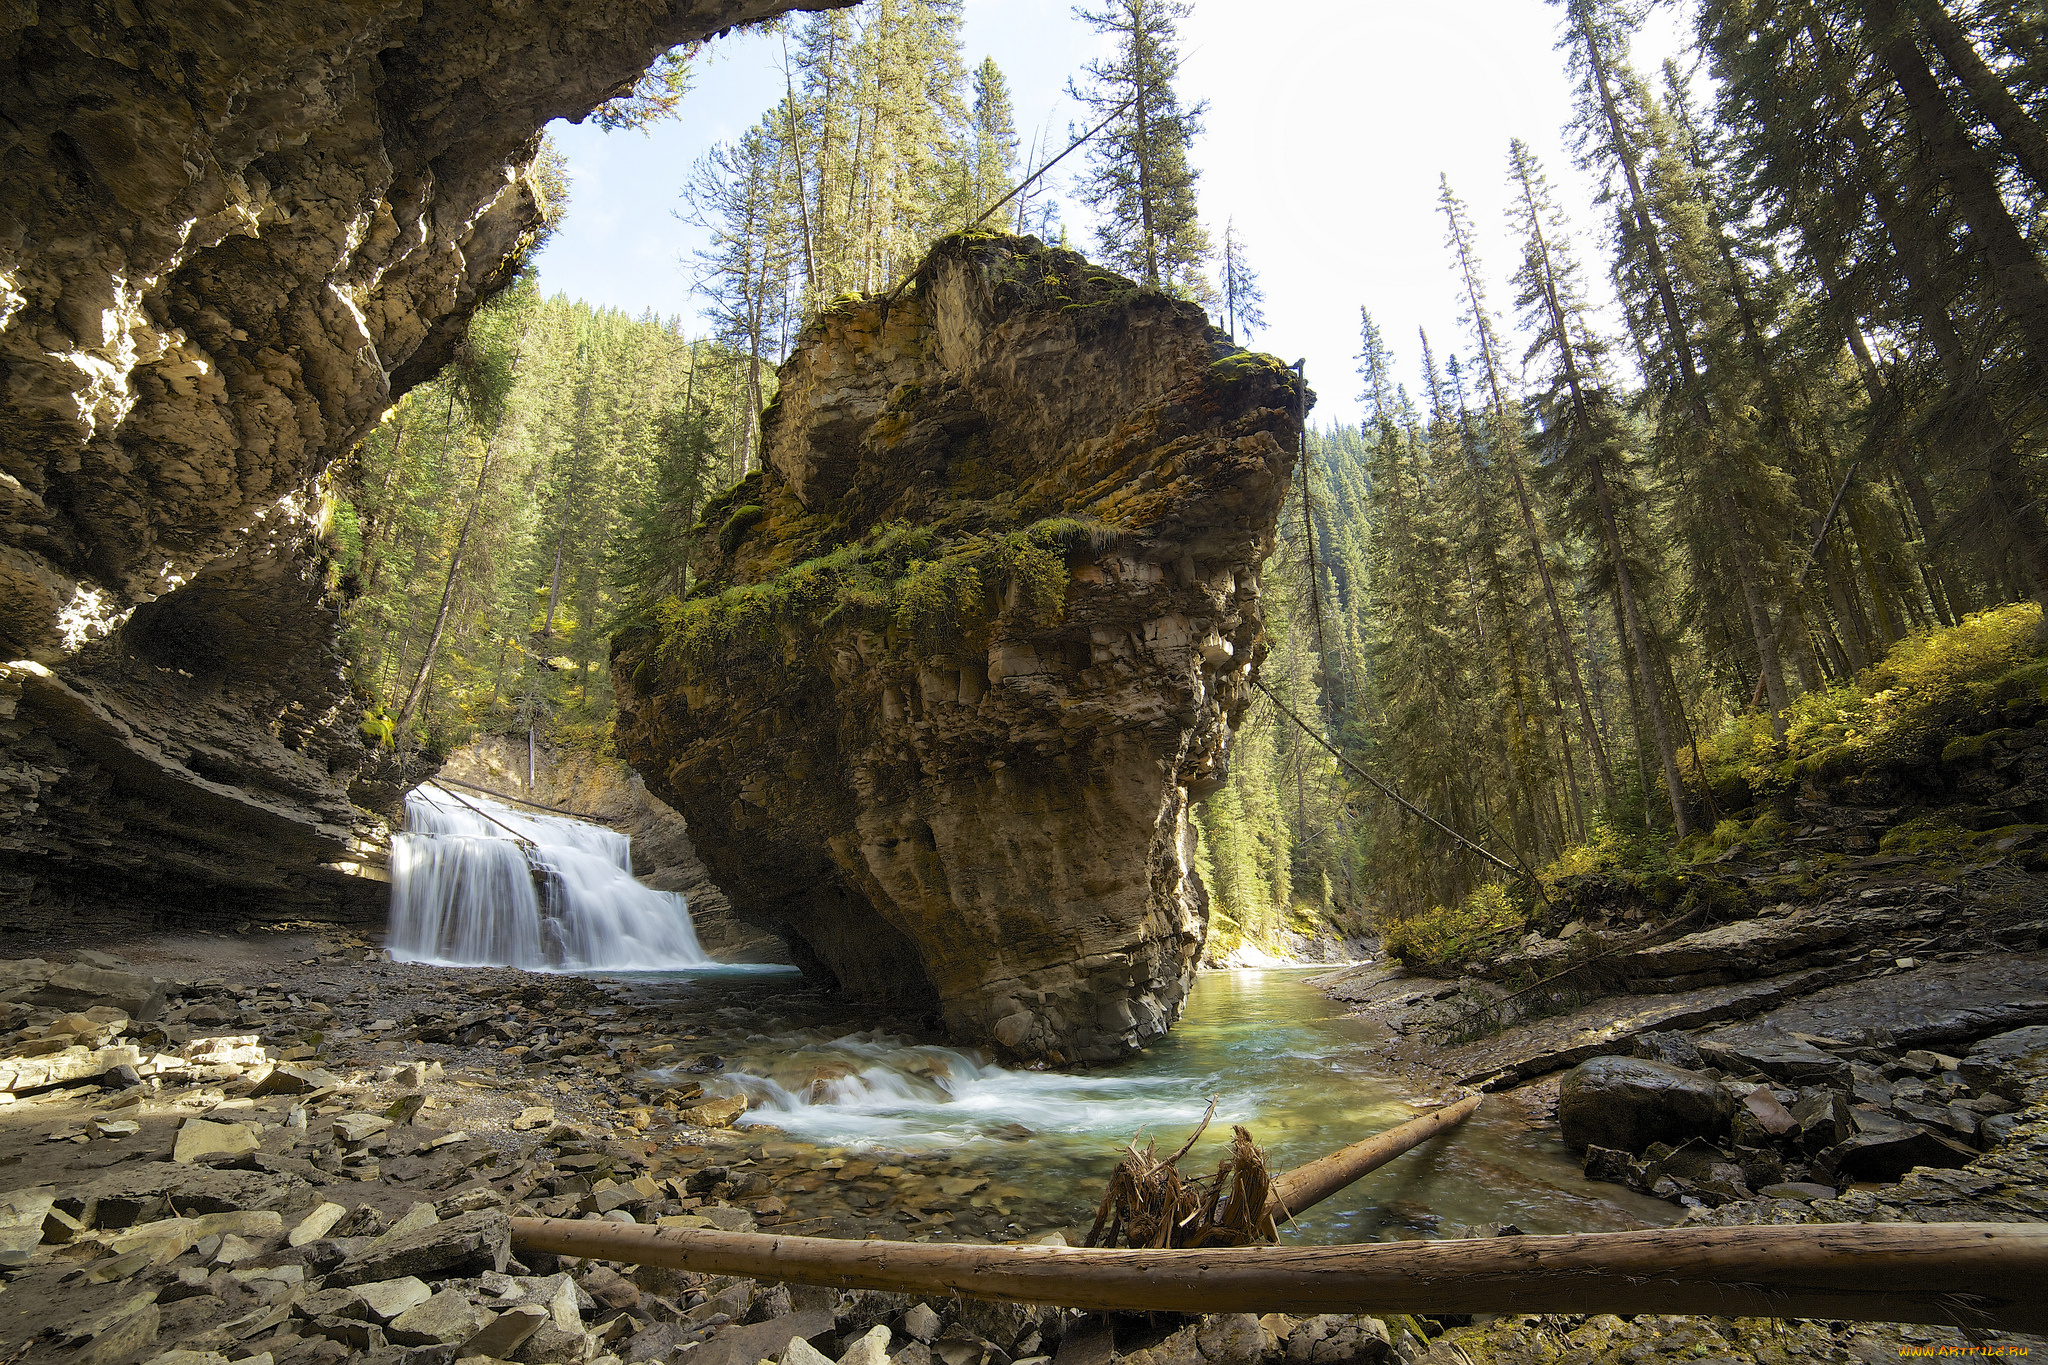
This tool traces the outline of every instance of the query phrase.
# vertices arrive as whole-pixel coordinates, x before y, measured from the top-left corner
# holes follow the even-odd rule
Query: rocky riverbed
[[[958,1153],[895,1155],[821,1147],[730,1124],[739,1102],[708,1100],[700,1085],[720,1064],[706,1049],[747,1026],[649,991],[579,978],[390,964],[364,940],[324,929],[153,940],[99,951],[58,944],[0,966],[0,1064],[8,1089],[0,1126],[0,1360],[62,1360],[97,1365],[342,1361],[692,1361],[694,1365],[1021,1365],[1045,1357],[1064,1365],[1216,1365],[1452,1362],[1562,1342],[1587,1359],[1711,1351],[1735,1360],[1888,1355],[1920,1341],[1962,1339],[1913,1329],[1782,1328],[1699,1320],[1503,1319],[1484,1324],[1383,1316],[1104,1320],[1067,1311],[807,1289],[514,1253],[507,1219],[534,1215],[866,1238],[1009,1241],[1068,1239],[1075,1191],[1028,1189]],[[1886,1190],[1848,1189],[1834,1206],[1794,1199],[1701,1206],[1712,1218],[2036,1216],[2048,1116],[2030,1099],[1993,1153],[1957,1171],[1921,1172]]]

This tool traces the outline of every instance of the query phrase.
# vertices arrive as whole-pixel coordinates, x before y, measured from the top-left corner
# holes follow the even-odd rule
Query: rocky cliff
[[[930,1002],[957,1036],[994,1042],[1013,1056],[1063,1062],[1109,1061],[1160,1037],[1179,1014],[1206,928],[1206,897],[1192,867],[1191,804],[1216,786],[1264,646],[1261,574],[1293,462],[1306,396],[1291,370],[1229,346],[1197,309],[1031,240],[973,234],[945,240],[896,298],[841,302],[803,333],[763,427],[765,466],[706,513],[692,599],[668,604],[661,625],[621,638],[614,657],[621,749],[656,793],[682,810],[739,914],[784,936],[799,967],[857,997]]]
[[[656,889],[684,895],[699,942],[712,957],[731,962],[788,962],[781,938],[739,919],[696,851],[682,815],[648,791],[642,779],[622,764],[580,751],[540,748],[535,755],[533,786],[526,788],[527,751],[524,743],[491,736],[471,742],[449,756],[439,775],[554,806],[606,825],[631,838],[632,871],[639,880]]]
[[[51,915],[381,914],[382,888],[355,875],[373,854],[353,805],[388,806],[404,775],[374,771],[334,649],[310,480],[375,422],[394,397],[444,363],[477,305],[505,283],[543,215],[528,169],[548,119],[580,116],[628,86],[667,47],[792,7],[786,0],[549,0],[484,9],[450,0],[286,0],[264,5],[49,0],[0,8],[0,559],[0,661],[0,766],[0,926],[52,925]]]

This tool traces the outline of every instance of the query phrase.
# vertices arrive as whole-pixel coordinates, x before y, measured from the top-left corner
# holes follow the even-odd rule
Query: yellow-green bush
[[[1484,953],[1498,950],[1524,931],[1526,920],[1512,904],[1503,885],[1495,882],[1472,891],[1455,907],[1440,906],[1381,927],[1382,949],[1412,970],[1443,972]]]
[[[1995,705],[2048,702],[2048,662],[2040,659],[2036,636],[2042,616],[2036,603],[2020,602],[1973,614],[1954,627],[1915,633],[1897,642],[1884,658],[1844,687],[1806,693],[1786,709],[1787,737],[1782,752],[1772,738],[1768,717],[1756,714],[1740,716],[1700,748],[1706,775],[1717,793],[1740,783],[1752,800],[1766,800],[1788,790],[1804,777],[1830,778],[1882,764],[1928,761],[1936,757],[1959,728],[1968,728]]]

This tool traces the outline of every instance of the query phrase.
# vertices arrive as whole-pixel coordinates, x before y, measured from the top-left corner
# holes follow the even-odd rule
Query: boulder
[[[252,1097],[259,1098],[275,1095],[291,1095],[302,1094],[339,1084],[338,1078],[323,1070],[301,1065],[280,1065],[271,1069],[250,1091]]]
[[[494,1319],[492,1314],[472,1301],[466,1293],[450,1288],[435,1294],[391,1320],[384,1328],[388,1339],[401,1345],[420,1346],[461,1343],[475,1336]]]
[[[186,1120],[178,1131],[173,1152],[173,1162],[186,1163],[212,1156],[239,1157],[258,1149],[258,1136],[251,1125],[218,1123],[192,1118]]]
[[[44,1238],[44,1227],[55,1202],[55,1191],[47,1187],[11,1191],[0,1196],[0,1266],[23,1264]]]
[[[1837,1057],[1795,1037],[1772,1029],[1736,1027],[1703,1035],[1695,1040],[1699,1053],[1708,1064],[1736,1074],[1761,1074],[1779,1080],[1795,1083],[1837,1079],[1848,1082],[1849,1065]]]
[[[2035,1025],[1998,1034],[1976,1043],[1961,1060],[1959,1071],[1964,1080],[1977,1090],[1988,1090],[2016,1102],[2024,1102],[2048,1089],[2048,1025]]]
[[[1894,1126],[1871,1126],[1825,1152],[1819,1163],[1843,1182],[1869,1181],[1890,1182],[1898,1180],[1915,1167],[1958,1168],[1967,1165],[1979,1155],[1969,1147],[1917,1125],[1901,1124]]]
[[[349,1292],[361,1301],[365,1308],[379,1323],[387,1323],[427,1301],[434,1293],[423,1281],[415,1277],[406,1277],[355,1285]]]
[[[32,1057],[15,1057],[0,1059],[0,1090],[23,1094],[86,1080],[101,1079],[103,1084],[119,1089],[121,1082],[115,1077],[124,1068],[134,1068],[143,1062],[142,1052],[133,1046],[117,1045],[92,1049],[79,1045]],[[131,1069],[125,1083],[133,1084]]]
[[[759,1360],[779,1358],[793,1340],[815,1341],[834,1330],[834,1313],[821,1308],[807,1308],[766,1322],[722,1327],[689,1354],[691,1365],[755,1365]]]
[[[487,1270],[503,1272],[510,1257],[508,1216],[501,1210],[494,1209],[465,1214],[406,1233],[387,1236],[359,1256],[353,1257],[329,1273],[328,1284],[346,1288],[375,1281],[410,1276],[428,1280],[477,1275]]]
[[[706,1128],[727,1128],[747,1112],[748,1104],[744,1096],[736,1095],[711,1100],[681,1111],[680,1118],[683,1123]]]
[[[458,1359],[480,1356],[496,1359],[509,1359],[536,1331],[550,1323],[550,1314],[544,1306],[533,1304],[518,1304],[505,1309],[486,1325],[462,1343],[456,1354]]]
[[[324,1237],[347,1212],[344,1206],[329,1201],[319,1205],[292,1229],[288,1236],[289,1245],[296,1247]]]
[[[1594,1145],[1641,1153],[1652,1142],[1682,1143],[1693,1137],[1715,1139],[1728,1133],[1735,1106],[1734,1096],[1713,1079],[1666,1064],[1642,1059],[1610,1056],[1587,1060],[1565,1076],[1559,1089],[1558,1114],[1566,1145],[1577,1151]]]
[[[80,963],[59,969],[30,998],[33,1003],[65,1010],[84,1010],[98,1006],[112,1007],[123,1011],[133,1019],[146,1022],[159,1018],[166,1002],[163,982],[136,973],[93,966]]]

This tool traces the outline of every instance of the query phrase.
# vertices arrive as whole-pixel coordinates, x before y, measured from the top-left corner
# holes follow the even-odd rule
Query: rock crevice
[[[1031,240],[975,234],[943,241],[899,297],[839,304],[802,336],[764,423],[765,467],[706,513],[692,599],[666,606],[661,625],[621,638],[614,660],[621,748],[655,792],[683,810],[738,913],[785,936],[798,966],[856,996],[931,1001],[955,1035],[1052,1062],[1109,1061],[1162,1036],[1180,1012],[1207,925],[1188,809],[1223,778],[1228,741],[1265,648],[1261,576],[1294,459],[1306,395],[1289,369],[1230,346],[1197,309]]]

